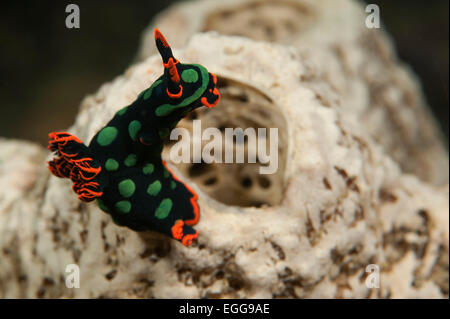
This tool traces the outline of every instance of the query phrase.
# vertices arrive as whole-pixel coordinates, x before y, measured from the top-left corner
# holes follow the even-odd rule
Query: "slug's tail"
[[[102,167],[92,158],[86,145],[74,135],[64,132],[53,132],[49,134],[49,142],[48,149],[54,152],[57,157],[48,162],[48,169],[56,176],[62,178],[69,178],[73,183],[73,190],[78,194],[78,198],[83,201],[88,202],[92,201],[97,198],[102,196],[102,188],[97,179]]]

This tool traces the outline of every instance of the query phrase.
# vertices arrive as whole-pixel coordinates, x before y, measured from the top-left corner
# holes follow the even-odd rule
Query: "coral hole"
[[[279,204],[282,198],[287,149],[286,121],[276,104],[261,91],[238,82],[219,77],[218,87],[222,97],[220,103],[215,107],[211,109],[203,107],[192,112],[179,122],[177,127],[188,129],[190,138],[190,163],[175,164],[180,171],[211,197],[225,204],[246,207],[251,206],[260,207],[266,205],[270,206]],[[222,155],[222,163],[193,163],[193,140],[194,120],[200,120],[202,133],[208,128],[217,128],[221,132],[220,136]],[[258,157],[258,139],[265,138],[266,148],[266,155],[270,154],[270,134],[274,134],[271,128],[278,128],[278,151],[276,155],[278,159],[278,169],[272,174],[260,174],[260,167],[270,165],[270,163],[265,163]],[[226,128],[240,128],[244,130],[252,127],[256,133],[256,139],[254,140],[245,135],[239,140],[236,136],[226,142]],[[170,148],[183,141],[167,141],[163,153],[165,158],[170,159]],[[236,163],[236,146],[244,150],[244,163]],[[233,163],[225,163],[225,147],[232,149]],[[255,163],[249,163],[248,156],[256,147]],[[204,139],[201,142],[201,150],[212,140]],[[258,128],[266,128],[266,137],[258,133]]]
[[[307,28],[311,23],[313,15],[310,8],[298,2],[279,0],[277,1],[257,1],[244,4],[231,9],[224,9],[216,11],[208,16],[204,25],[203,31],[217,31],[223,34],[245,36],[257,40],[277,42],[287,42],[292,36]]]

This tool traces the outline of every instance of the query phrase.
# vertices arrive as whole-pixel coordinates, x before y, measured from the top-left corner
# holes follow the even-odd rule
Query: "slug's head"
[[[156,116],[177,116],[182,117],[192,110],[203,105],[209,108],[214,107],[219,102],[220,94],[217,88],[217,77],[202,66],[197,64],[182,64],[173,56],[171,48],[159,30],[155,28],[155,42],[163,61],[164,70],[164,74],[162,78],[163,84],[168,103],[161,105],[156,111]]]

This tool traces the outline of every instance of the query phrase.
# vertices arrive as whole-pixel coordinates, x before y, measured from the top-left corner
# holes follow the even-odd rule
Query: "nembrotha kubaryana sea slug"
[[[68,178],[73,182],[73,190],[77,193],[80,200],[87,202],[97,200],[99,207],[111,215],[116,224],[138,231],[156,231],[172,237],[188,247],[199,234],[192,226],[199,221],[199,210],[196,193],[173,174],[161,157],[163,142],[181,119],[191,111],[203,105],[209,108],[213,107],[219,102],[220,96],[217,86],[217,77],[199,64],[182,64],[173,56],[171,48],[159,30],[155,28],[155,42],[163,61],[164,73],[147,89],[142,92],[132,104],[121,109],[93,138],[88,146],[75,136],[66,132],[53,132],[49,134],[49,149],[55,152],[56,157],[48,163],[50,171],[57,177]]]

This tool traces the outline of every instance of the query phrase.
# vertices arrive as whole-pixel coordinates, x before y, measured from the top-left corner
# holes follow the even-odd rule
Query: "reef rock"
[[[405,169],[383,141],[387,136],[397,140],[404,135],[392,128],[383,103],[368,98],[368,83],[359,80],[365,66],[376,73],[383,70],[363,64],[369,53],[362,48],[353,51],[345,45],[341,48],[346,64],[338,64],[334,54],[320,46],[304,49],[210,32],[192,36],[184,48],[173,51],[175,56],[188,63],[201,63],[218,76],[222,100],[215,108],[200,110],[179,123],[190,130],[194,119],[202,119],[202,127],[257,127],[278,128],[278,170],[272,175],[260,175],[257,170],[262,164],[173,164],[168,157],[169,143],[164,153],[170,167],[198,193],[201,212],[198,241],[188,248],[156,233],[138,233],[118,226],[94,204],[81,203],[72,191],[70,181],[53,177],[46,168],[44,157],[50,158],[49,152],[32,145],[13,141],[0,141],[0,183],[3,187],[0,199],[0,297],[47,297],[240,298],[448,298],[449,187],[430,177],[432,183],[425,182]],[[121,108],[130,103],[163,72],[160,56],[152,55],[85,99],[70,132],[87,142]],[[415,83],[404,70],[389,60],[393,69],[387,70],[403,77],[396,87],[389,76],[378,79],[381,86],[393,91],[394,99],[403,97],[407,88],[417,97]],[[401,103],[390,105],[396,115],[409,108],[411,113],[401,120],[404,129],[420,135],[414,111],[427,114],[422,104],[416,101],[407,108]],[[66,288],[66,267],[71,264],[79,265],[80,288]],[[343,25],[354,18],[340,6],[332,6],[340,14]],[[311,27],[330,23],[324,17],[319,18],[318,4]],[[425,134],[431,145],[440,145],[437,136]],[[442,164],[437,152],[427,163]],[[352,36],[341,30],[335,37],[342,36],[342,41]],[[433,132],[433,122],[424,119],[429,131]],[[343,1],[343,5],[353,9],[354,3]],[[311,30],[322,43],[321,32]],[[410,148],[397,145],[400,153]]]

